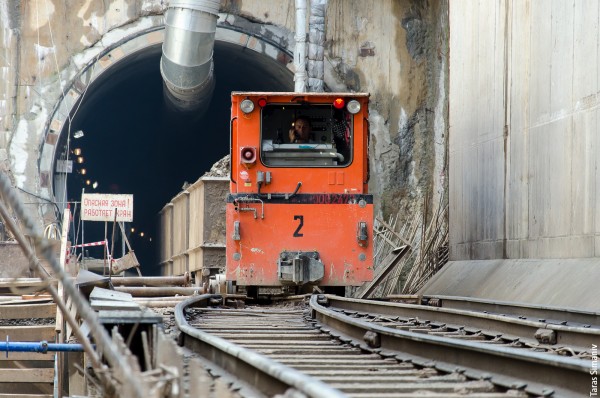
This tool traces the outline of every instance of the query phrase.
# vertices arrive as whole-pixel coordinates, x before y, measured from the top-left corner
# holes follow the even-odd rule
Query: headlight
[[[355,114],[357,113],[361,110],[361,106],[359,102],[356,100],[352,100],[348,102],[346,107],[349,113],[350,112],[351,114]]]
[[[240,104],[240,109],[246,114],[251,113],[254,109],[254,103],[249,99],[244,99]]]

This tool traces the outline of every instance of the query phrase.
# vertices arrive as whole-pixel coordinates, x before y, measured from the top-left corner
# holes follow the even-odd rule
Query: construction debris
[[[412,219],[403,225],[399,232],[395,232],[397,219],[391,218],[388,223],[376,217],[374,228],[374,260],[375,268],[373,281],[365,284],[355,291],[353,296],[358,298],[385,297],[396,294],[413,295],[448,261],[448,222],[447,217],[448,207],[444,202],[442,197],[433,218],[429,222],[425,215],[429,213],[428,204],[426,199],[422,214],[416,213]]]
[[[209,171],[205,173],[202,177],[228,177],[230,170],[230,156],[229,154],[224,157],[215,163],[213,165]]]

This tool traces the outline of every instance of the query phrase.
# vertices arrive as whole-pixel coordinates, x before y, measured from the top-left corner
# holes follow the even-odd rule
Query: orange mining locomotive
[[[227,197],[226,278],[230,285],[251,295],[293,294],[311,291],[313,286],[319,286],[332,293],[343,294],[345,286],[357,286],[372,279],[373,247],[371,232],[373,219],[373,196],[368,193],[368,94],[350,93],[287,93],[233,92],[232,97],[231,126],[231,171],[230,192]]]

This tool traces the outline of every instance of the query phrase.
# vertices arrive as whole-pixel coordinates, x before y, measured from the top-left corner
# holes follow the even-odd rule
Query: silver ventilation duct
[[[166,87],[165,94],[169,102],[173,104],[176,109],[184,111],[204,111],[210,102],[214,85],[213,68],[213,50],[220,0],[172,0],[165,14],[165,36],[163,44],[160,66],[161,73]]]

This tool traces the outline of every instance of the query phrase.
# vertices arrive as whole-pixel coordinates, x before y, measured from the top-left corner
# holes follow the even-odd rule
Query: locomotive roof
[[[334,97],[346,96],[359,97],[369,97],[371,94],[362,92],[361,93],[349,92],[239,92],[235,91],[231,93],[231,95],[264,96],[295,96]]]

